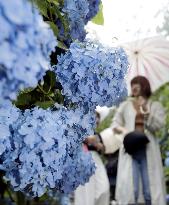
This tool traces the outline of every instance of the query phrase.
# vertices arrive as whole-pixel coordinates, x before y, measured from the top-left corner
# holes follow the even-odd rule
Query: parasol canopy
[[[129,68],[127,76],[126,76],[129,93],[130,93],[130,82],[132,78],[138,75],[142,75],[146,77],[150,82],[150,86],[151,84],[152,91],[154,91],[167,82],[169,82],[169,41],[168,41],[163,37],[151,37],[153,38],[148,38],[140,40],[135,41],[121,45],[124,49],[126,52],[128,56],[130,65]]]

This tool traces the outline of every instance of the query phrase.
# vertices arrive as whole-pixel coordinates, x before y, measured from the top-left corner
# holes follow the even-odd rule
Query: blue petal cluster
[[[93,173],[95,168],[90,155],[85,153],[80,146],[84,140],[85,136],[92,134],[91,127],[93,126],[89,115],[82,115],[82,113],[79,109],[75,110],[68,110],[64,108],[54,111],[35,108],[32,110],[27,110],[23,113],[18,114],[18,110],[13,107],[10,111],[0,110],[1,117],[0,120],[0,126],[2,130],[0,134],[1,144],[2,149],[1,154],[1,159],[2,163],[0,169],[6,170],[6,179],[9,180],[15,191],[21,191],[32,196],[41,196],[49,189],[56,189],[68,193],[74,190],[78,185],[86,182]]]
[[[82,41],[85,39],[86,33],[84,28],[85,24],[85,20],[89,11],[89,5],[87,0],[65,0],[64,3],[64,5],[63,12],[67,14],[69,22],[69,26],[71,38],[74,40],[77,39],[80,41]]]
[[[38,81],[49,67],[49,55],[54,49],[57,44],[57,42],[52,31],[47,24],[43,22],[42,16],[39,15],[37,9],[33,8],[30,2],[26,0],[16,0],[14,1],[0,1],[0,23],[1,27],[0,38],[0,51],[1,55],[0,62],[0,93],[3,98],[10,98],[14,99],[18,90],[24,87],[32,87],[36,86]]]
[[[20,114],[20,110],[13,106],[12,106],[11,102],[7,101],[3,101],[3,105],[0,106],[0,156],[4,154],[7,150],[11,150],[12,148],[12,146],[10,142],[11,132],[12,125],[19,119]]]
[[[91,19],[97,14],[99,10],[99,6],[101,1],[99,0],[88,0],[89,6],[89,11],[86,17],[85,21],[86,23]]]
[[[99,5],[100,0],[93,1],[85,0],[74,0],[68,1],[70,0],[64,0],[64,4],[60,11],[62,13],[64,20],[66,19],[68,24],[68,28],[63,22],[63,19],[59,18],[58,17],[55,21],[56,26],[57,24],[58,32],[58,37],[65,45],[69,47],[72,41],[77,40],[82,41],[84,40],[86,36],[85,25],[98,11]]]
[[[77,154],[78,155],[74,155],[74,157],[68,157],[66,163],[67,161],[65,168],[64,167],[63,180],[63,185],[64,189],[60,189],[66,193],[70,193],[70,190],[72,190],[72,185],[74,185],[73,188],[73,190],[75,190],[79,184],[85,185],[84,184],[89,181],[89,179],[94,173],[95,169],[95,165],[92,159],[91,153],[83,151],[81,147],[78,147],[80,148],[76,150]],[[79,183],[77,185],[77,182],[81,182]],[[71,176],[70,174],[71,172]]]
[[[71,44],[70,49],[64,54],[58,57],[58,64],[55,66],[53,68],[57,75],[59,80],[63,87],[63,93],[68,99],[77,104],[83,107],[87,108],[95,108],[96,105],[105,106],[111,106],[119,102],[121,98],[127,95],[127,92],[125,79],[125,75],[128,69],[128,63],[126,54],[122,48],[107,48],[100,45],[94,44],[90,42],[82,43],[75,42]]]

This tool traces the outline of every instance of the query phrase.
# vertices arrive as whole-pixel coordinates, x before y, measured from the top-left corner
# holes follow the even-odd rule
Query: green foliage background
[[[169,83],[166,84],[158,89],[154,94],[152,98],[154,99],[152,100],[159,100],[161,102],[165,109],[166,113],[166,120],[164,130],[160,130],[162,131],[158,133],[158,135],[162,140],[163,138],[161,145],[161,149],[163,161],[165,160],[166,156],[166,152],[169,151]],[[167,188],[167,193],[169,193],[169,167],[165,167],[164,165],[164,171],[166,180]]]
[[[158,136],[162,139],[166,136],[168,136],[169,132],[169,83],[167,83],[161,87],[153,94],[152,98],[153,100],[157,100],[160,101],[165,109],[166,115],[166,120],[164,129],[157,133]],[[165,157],[165,153],[163,152],[168,151],[169,151],[169,137],[167,137],[164,141],[161,146],[163,157]]]

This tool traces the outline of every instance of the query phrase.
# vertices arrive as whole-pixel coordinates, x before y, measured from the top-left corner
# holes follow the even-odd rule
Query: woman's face
[[[136,97],[140,96],[141,92],[141,85],[139,84],[132,84],[131,87],[132,96],[135,97]]]

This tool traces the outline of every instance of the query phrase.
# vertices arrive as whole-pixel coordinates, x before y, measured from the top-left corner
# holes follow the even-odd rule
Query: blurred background
[[[136,0],[138,1],[130,0],[125,1],[119,0],[120,1],[114,0],[102,0],[102,11],[103,15],[98,15],[94,22],[88,22],[87,29],[89,33],[89,36],[97,39],[103,43],[109,44],[116,42],[116,41],[121,42],[128,42],[136,40],[150,37],[154,36],[161,35],[168,37],[169,33],[169,25],[168,21],[169,15],[169,9],[168,11],[169,1],[167,0],[157,0],[155,1],[151,0],[145,1],[147,0]]]
[[[129,0],[125,1],[121,0],[102,0],[102,4],[100,12],[95,18],[94,21],[88,23],[86,29],[88,32],[88,37],[96,41],[98,41],[109,46],[121,45],[126,51],[129,57],[130,66],[127,78],[128,90],[130,95],[130,90],[129,83],[132,78],[138,74],[146,76],[150,81],[153,91],[152,99],[158,100],[162,103],[166,110],[167,117],[164,129],[155,135],[159,138],[162,155],[168,195],[169,193],[169,40],[169,0]],[[104,120],[101,123],[98,129],[99,132],[110,125],[113,114],[111,108],[109,113],[108,109],[99,107],[98,110]],[[167,199],[169,198],[167,194]]]

